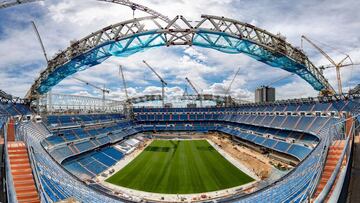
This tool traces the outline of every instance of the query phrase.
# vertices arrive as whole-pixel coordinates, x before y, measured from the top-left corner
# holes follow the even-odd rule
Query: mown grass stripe
[[[136,158],[121,170],[106,180],[106,181],[116,185],[149,192],[169,194],[183,194],[200,193],[220,190],[245,184],[254,180],[229,162],[205,140],[185,140],[181,141],[171,140],[155,140]]]

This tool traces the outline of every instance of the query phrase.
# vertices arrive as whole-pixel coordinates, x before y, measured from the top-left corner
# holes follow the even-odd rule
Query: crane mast
[[[273,85],[273,84],[285,79],[286,79],[294,75],[295,75],[295,73],[291,73],[289,74],[288,74],[277,79],[273,81],[272,81],[268,84],[265,86],[269,86]]]
[[[340,68],[343,67],[344,67],[343,62],[348,59],[352,62],[350,63],[353,64],[349,55],[346,54],[345,58],[343,58],[340,62],[336,63],[329,55],[318,46],[309,39],[303,35],[301,37],[303,43],[303,40],[307,41],[310,44],[316,49],[328,60],[329,60],[332,65],[336,68],[336,72],[338,88],[338,93],[341,94],[342,94],[342,86],[341,77]],[[348,66],[347,63],[346,66]]]
[[[165,95],[165,86],[167,86],[167,84],[159,74],[144,60],[143,59],[143,63],[158,77],[162,85],[162,106],[164,109],[165,105],[165,99],[164,101]]]
[[[124,104],[124,114],[128,117],[126,118],[131,118],[131,108],[132,104],[127,91],[127,87],[125,78],[122,65],[119,65],[119,73],[121,76],[123,84],[124,92],[125,92],[126,100]]]
[[[43,43],[42,39],[36,25],[34,21],[31,21],[33,29],[36,35],[41,48],[45,59],[48,66],[49,60],[50,59],[48,59],[44,44]],[[52,111],[52,94],[51,90],[47,93],[48,101],[47,111],[50,112]],[[36,102],[36,109],[39,110],[39,102],[40,98],[38,98]],[[21,3],[20,1],[19,3]]]
[[[240,67],[239,67],[232,80],[227,89],[225,93],[225,95],[226,97],[229,93],[231,89],[232,85],[240,71]]]
[[[185,77],[187,78],[185,78],[186,80],[189,84],[195,93],[198,95],[200,103],[200,107],[202,107],[202,100],[201,96],[199,92],[194,85],[189,79],[190,78]]]
[[[105,108],[105,96],[106,92],[108,95],[110,92],[110,90],[109,90],[104,87],[105,88],[100,87],[82,79],[75,77],[72,78],[83,83],[92,87],[101,91],[102,93],[102,105],[104,110]]]
[[[129,97],[128,95],[126,81],[124,76],[123,69],[122,65],[119,65],[119,72],[121,75],[123,83],[124,93],[125,91],[126,100],[129,101]]]
[[[41,38],[40,33],[39,33],[36,25],[34,21],[31,21],[33,28],[39,42],[42,49],[43,54],[47,63],[49,62],[45,48]]]

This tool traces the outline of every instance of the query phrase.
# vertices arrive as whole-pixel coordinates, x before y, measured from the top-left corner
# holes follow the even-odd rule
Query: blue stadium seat
[[[311,151],[312,150],[306,147],[302,146],[301,146],[294,144],[292,144],[288,150],[287,153],[288,153],[300,159],[301,160],[303,160]]]
[[[278,142],[272,139],[266,139],[264,143],[262,145],[269,148],[273,148],[273,146]]]
[[[282,152],[286,153],[288,148],[289,148],[290,144],[282,141],[278,141],[274,147],[273,148],[281,152]]]
[[[283,128],[290,129],[294,129],[297,123],[300,118],[299,116],[287,116],[287,117],[285,121],[281,127]]]
[[[86,142],[76,143],[75,144],[76,148],[80,151],[82,152],[87,151],[95,147],[95,146],[92,142],[88,141],[84,141]]]
[[[276,127],[280,127],[286,117],[284,116],[276,116],[272,122],[271,122],[270,126]]]

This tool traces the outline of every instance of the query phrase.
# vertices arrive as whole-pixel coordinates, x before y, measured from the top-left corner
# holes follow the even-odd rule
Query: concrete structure
[[[267,86],[262,86],[258,88],[257,88],[255,92],[255,102],[274,102],[275,100],[275,88]]]

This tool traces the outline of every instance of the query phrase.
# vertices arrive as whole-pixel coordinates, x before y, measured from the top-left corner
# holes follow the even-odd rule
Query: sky
[[[271,67],[242,54],[231,55],[204,48],[183,46],[154,48],[123,58],[113,57],[98,65],[77,73],[74,76],[101,86],[105,86],[111,90],[107,98],[121,100],[125,98],[121,79],[118,72],[119,64],[123,65],[130,96],[161,93],[161,85],[154,74],[141,62],[145,60],[169,83],[166,92],[168,96],[182,95],[186,87],[189,93],[194,93],[186,83],[185,77],[189,78],[202,93],[223,94],[229,85],[236,71],[240,66],[240,73],[233,84],[230,94],[234,97],[245,100],[254,100],[254,90],[259,86],[268,84],[290,73],[280,69]],[[72,40],[79,39],[106,26],[134,18],[132,10],[125,6],[93,0],[45,0],[40,2],[25,4],[0,10],[0,89],[16,96],[23,97],[39,74],[47,66],[39,44],[31,26],[31,21],[35,21],[42,38],[49,57],[53,57],[58,52],[67,48]],[[291,1],[279,0],[275,1],[265,0],[224,0],[220,1],[210,0],[135,0],[133,1],[151,8],[170,18],[180,14],[193,21],[201,20],[201,14],[223,16],[252,24],[275,34],[280,33],[295,47],[301,47],[301,35],[305,35],[312,40],[337,62],[345,57],[344,53],[349,54],[354,62],[360,62],[360,0],[313,0]],[[276,89],[278,99],[282,99],[317,96],[318,92],[298,76],[292,76],[272,84]],[[101,97],[101,92],[69,77],[53,88],[53,93],[59,93]],[[360,65],[341,69],[344,91],[360,83]],[[331,64],[328,60],[310,45],[304,43],[303,50],[316,66]],[[324,70],[325,76],[333,87],[337,88],[335,68]],[[136,10],[135,17],[147,16],[148,14]]]

